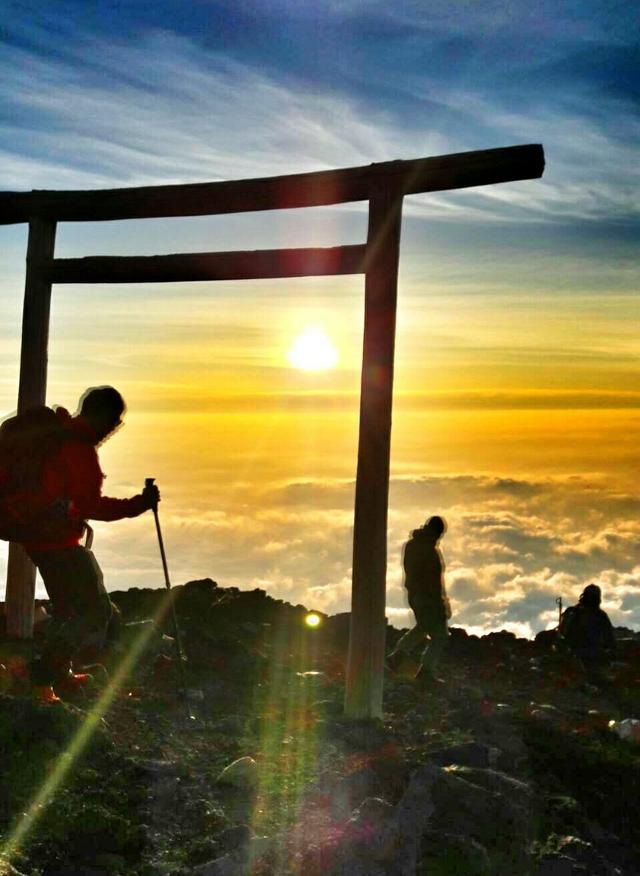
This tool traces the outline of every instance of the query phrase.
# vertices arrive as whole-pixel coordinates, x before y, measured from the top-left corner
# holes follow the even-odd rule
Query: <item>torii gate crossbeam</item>
[[[52,283],[159,282],[365,273],[365,312],[354,523],[352,607],[344,709],[350,717],[381,717],[384,660],[387,520],[396,303],[402,203],[404,195],[541,177],[544,169],[543,147],[535,144],[404,161],[393,161],[361,167],[250,180],[89,191],[0,192],[0,224],[29,223],[18,406],[18,412],[45,402],[50,299]],[[91,257],[75,259],[54,259],[56,223],[62,221],[102,221],[141,218],[220,214],[337,204],[368,199],[369,223],[366,243],[358,246],[249,252],[182,254],[147,257]],[[19,545],[10,545],[6,603],[8,633],[18,638],[32,635],[35,570]]]

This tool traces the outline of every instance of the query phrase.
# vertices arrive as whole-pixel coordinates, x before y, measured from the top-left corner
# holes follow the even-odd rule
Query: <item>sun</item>
[[[308,326],[296,339],[288,354],[288,359],[291,365],[297,369],[309,371],[318,371],[331,369],[337,364],[338,358],[337,350],[329,337],[321,328],[314,326]]]
[[[315,628],[321,625],[321,617],[317,613],[313,612],[309,612],[305,617],[304,621],[307,627],[311,628]]]

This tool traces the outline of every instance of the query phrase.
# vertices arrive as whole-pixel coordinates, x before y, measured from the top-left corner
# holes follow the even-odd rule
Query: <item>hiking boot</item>
[[[94,685],[101,687],[107,684],[110,678],[109,671],[103,663],[91,663],[93,664],[83,665],[81,672],[84,673],[88,673],[91,677]]]
[[[51,685],[32,685],[32,696],[39,704],[46,705],[50,705],[60,703],[61,699],[57,695]]]
[[[66,698],[77,696],[82,697],[86,696],[90,689],[93,681],[93,676],[88,673],[75,673],[71,672],[64,676],[61,680],[55,683],[56,693],[61,695]]]

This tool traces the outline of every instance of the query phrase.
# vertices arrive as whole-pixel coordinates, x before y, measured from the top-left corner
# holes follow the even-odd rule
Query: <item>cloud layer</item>
[[[588,582],[601,585],[605,607],[615,624],[640,628],[640,500],[633,494],[616,489],[601,480],[580,477],[531,480],[472,476],[392,478],[389,530],[388,617],[398,627],[411,623],[402,586],[401,549],[410,532],[432,513],[444,514],[450,527],[441,545],[447,564],[446,580],[454,611],[453,622],[477,633],[504,628],[526,636],[553,625],[557,617],[556,597],[561,596],[565,606],[575,601]],[[266,483],[257,498],[252,484],[238,485],[227,506],[211,511],[201,497],[196,507],[161,512],[174,584],[195,577],[213,576],[222,586],[263,587],[275,596],[331,613],[349,609],[353,495],[355,486],[350,479]],[[144,519],[97,526],[97,548],[110,587],[163,585],[151,519]]]

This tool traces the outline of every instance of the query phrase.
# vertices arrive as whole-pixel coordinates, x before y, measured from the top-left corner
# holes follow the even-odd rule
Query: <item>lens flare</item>
[[[309,612],[305,617],[305,623],[307,627],[314,628],[318,627],[321,623],[321,619],[319,615],[314,612]]]
[[[153,624],[143,628],[131,644],[98,700],[84,718],[78,729],[65,750],[59,755],[50,772],[34,795],[31,801],[12,826],[10,833],[0,849],[0,873],[3,873],[2,866],[4,861],[10,862],[19,852],[23,851],[29,837],[38,821],[63,785],[81,755],[88,745],[114,700],[128,680],[130,674],[143,655],[154,631]],[[162,601],[153,619],[158,625],[170,609],[171,601],[175,596],[175,591],[169,591]]]
[[[255,709],[261,717],[260,742],[258,754],[258,786],[251,825],[256,834],[278,836],[273,849],[273,867],[269,873],[302,872],[299,865],[309,844],[309,835],[313,831],[303,813],[310,806],[309,795],[317,783],[319,774],[318,743],[319,723],[324,714],[319,691],[324,673],[314,671],[318,658],[318,637],[307,635],[304,625],[292,619],[279,619],[270,635],[268,672],[264,682],[255,688]]]

